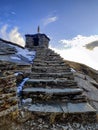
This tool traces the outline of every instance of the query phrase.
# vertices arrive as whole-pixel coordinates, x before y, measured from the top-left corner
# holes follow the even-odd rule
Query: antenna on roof
[[[40,32],[40,26],[38,26],[37,31],[39,34]]]

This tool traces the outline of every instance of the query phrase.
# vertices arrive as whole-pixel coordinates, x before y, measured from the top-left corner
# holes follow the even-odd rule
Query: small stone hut
[[[50,39],[44,34],[38,33],[36,34],[32,34],[34,35],[27,34],[25,35],[26,39],[26,43],[25,47],[28,48],[33,48],[35,46],[43,47],[48,48]]]

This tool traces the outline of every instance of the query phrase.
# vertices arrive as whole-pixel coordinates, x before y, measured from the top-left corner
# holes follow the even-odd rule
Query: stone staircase
[[[83,95],[83,91],[82,89],[78,87],[77,83],[74,79],[74,77],[73,73],[70,68],[64,61],[60,56],[50,49],[41,47],[34,47],[34,50],[36,50],[36,57],[32,66],[32,73],[29,74],[29,80],[27,80],[24,86],[23,93],[23,99],[32,98],[32,105],[28,107],[28,110],[32,112],[36,115],[39,116],[47,116],[49,119],[51,123],[58,119],[59,121],[64,119],[65,120],[69,122],[70,121],[74,121],[78,120],[78,122],[82,120],[83,122],[85,119],[86,123],[88,119],[88,121],[95,121],[96,117],[96,111],[92,107],[87,101],[86,97]]]

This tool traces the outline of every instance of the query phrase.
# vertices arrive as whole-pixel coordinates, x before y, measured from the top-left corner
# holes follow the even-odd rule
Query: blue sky
[[[80,39],[84,37],[88,38],[92,36],[96,37],[95,35],[98,35],[98,0],[1,0],[0,3],[0,37],[16,42],[19,41],[23,42],[25,34],[30,33],[28,34],[33,34],[37,32],[37,26],[40,25],[41,31],[43,33],[47,34],[51,39],[51,40],[50,44],[52,48],[56,48],[57,49],[64,46],[63,44],[67,44],[66,43],[66,39],[68,41],[72,41],[72,44],[74,38],[78,39],[81,38]],[[65,49],[67,48],[68,50],[69,46],[69,44]],[[80,36],[79,38],[78,36],[79,34]],[[97,38],[96,39],[93,40],[97,40]],[[82,40],[78,41],[81,42],[81,41]]]
[[[4,24],[8,24],[10,27],[18,26],[19,30],[22,34],[29,33],[35,33],[36,31],[37,26],[40,25],[41,31],[41,32],[45,33],[51,37],[57,40],[58,39],[59,40],[63,38],[71,38],[79,34],[83,35],[87,35],[98,34],[98,28],[97,30],[98,24],[98,0],[1,0],[0,3],[0,26]],[[55,22],[51,22],[46,25],[44,25],[45,20],[52,17],[56,17]]]

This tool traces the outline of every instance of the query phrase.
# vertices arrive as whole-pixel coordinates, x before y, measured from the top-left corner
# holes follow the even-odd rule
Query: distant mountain
[[[85,45],[86,48],[90,50],[92,50],[96,47],[98,47],[98,41],[94,41],[94,42],[89,43]]]

